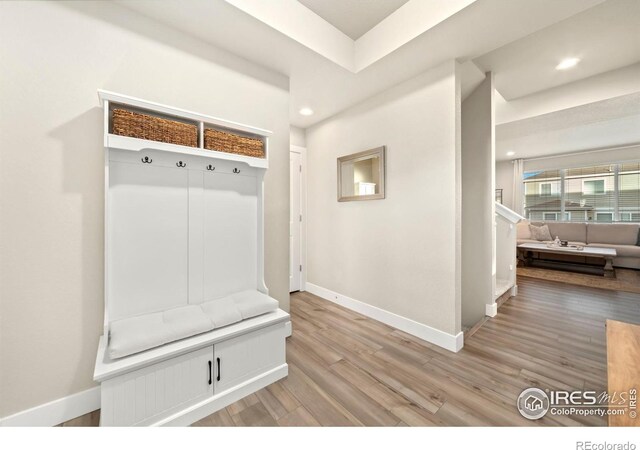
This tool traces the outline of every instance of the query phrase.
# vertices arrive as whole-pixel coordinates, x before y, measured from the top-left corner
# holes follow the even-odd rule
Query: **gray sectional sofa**
[[[558,237],[562,240],[566,240],[573,244],[586,245],[594,247],[614,248],[617,252],[617,256],[613,262],[614,266],[626,268],[640,269],[640,249],[639,240],[640,224],[634,223],[613,223],[609,224],[601,223],[546,222],[535,222],[521,221],[517,227],[517,243],[534,242],[541,242],[532,239],[529,227],[529,223],[538,226],[547,224],[552,238]],[[547,254],[545,258],[566,262],[593,264],[602,264],[602,260],[597,260],[586,257],[563,255],[555,255],[551,256]]]

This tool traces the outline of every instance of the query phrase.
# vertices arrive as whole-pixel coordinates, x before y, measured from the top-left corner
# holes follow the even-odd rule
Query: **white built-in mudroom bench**
[[[290,318],[269,295],[264,280],[264,234],[263,179],[268,166],[268,145],[269,131],[109,92],[98,91],[104,110],[105,181],[105,292],[104,333],[100,339],[93,379],[101,383],[101,426],[158,425],[188,425],[286,376],[285,339],[291,332]]]

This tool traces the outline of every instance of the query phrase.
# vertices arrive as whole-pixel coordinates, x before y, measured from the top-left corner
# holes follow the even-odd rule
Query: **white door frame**
[[[300,199],[300,210],[302,218],[300,225],[300,259],[302,267],[300,283],[300,291],[306,291],[307,271],[307,186],[307,149],[301,146],[291,145],[290,148],[290,152],[300,154],[301,168],[301,173],[300,182],[301,186]]]

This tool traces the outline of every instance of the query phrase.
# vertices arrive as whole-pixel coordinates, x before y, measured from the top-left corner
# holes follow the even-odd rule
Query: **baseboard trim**
[[[498,305],[494,301],[494,303],[485,305],[485,315],[490,317],[494,317],[497,315],[497,311]]]
[[[8,427],[37,426],[44,427],[57,425],[101,408],[100,407],[100,387],[96,387],[65,397],[34,407],[0,419],[0,427]]]
[[[314,284],[307,281],[306,286],[307,291],[322,298],[359,313],[436,345],[453,352],[458,352],[463,346],[463,332],[453,335],[393,313],[346,296]]]

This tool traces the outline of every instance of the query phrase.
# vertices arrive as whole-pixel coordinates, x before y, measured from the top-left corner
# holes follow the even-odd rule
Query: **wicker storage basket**
[[[205,129],[204,134],[204,148],[210,150],[219,151],[247,156],[261,158],[265,158],[264,142],[259,139],[245,137],[213,129]]]
[[[112,132],[113,134],[169,143],[192,147],[197,147],[198,143],[198,133],[197,126],[180,122],[147,115],[121,109],[113,109]]]

